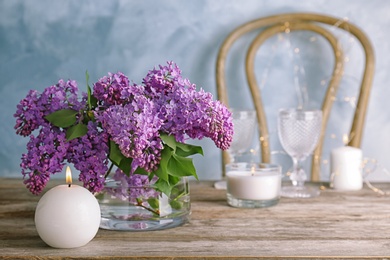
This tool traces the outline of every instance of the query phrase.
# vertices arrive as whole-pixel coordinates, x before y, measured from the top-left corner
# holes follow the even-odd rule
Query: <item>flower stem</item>
[[[112,162],[109,168],[104,177],[105,180],[111,172],[111,171],[113,168],[114,164]]]
[[[176,201],[180,198],[187,194],[187,193],[188,192],[184,191],[181,193],[172,200],[172,201]]]
[[[160,211],[158,209],[154,210],[148,207],[144,206],[142,200],[138,199],[137,198],[137,203],[136,205],[141,207],[158,216],[160,215]]]

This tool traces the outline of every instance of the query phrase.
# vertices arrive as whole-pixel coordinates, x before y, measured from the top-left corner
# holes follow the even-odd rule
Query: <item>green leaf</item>
[[[178,186],[174,186],[171,191],[171,197],[172,197],[176,199],[177,199],[178,195],[179,197],[182,192],[183,194],[182,187],[179,188]],[[177,177],[173,177],[176,178],[180,180],[181,179]],[[172,177],[174,176],[169,176]]]
[[[66,134],[66,139],[69,141],[85,135],[86,133],[87,135],[88,130],[87,126],[84,124],[77,124],[67,129]]]
[[[150,207],[152,207],[154,209],[159,209],[159,199],[157,198],[149,198],[147,201]]]
[[[175,137],[171,135],[162,134],[161,137],[162,141],[168,146],[173,149],[174,152],[179,155],[185,157],[196,154],[200,154],[203,155],[203,151],[202,147],[189,144],[181,143],[176,141]]]
[[[138,167],[134,172],[134,174],[147,175],[151,174],[149,173],[148,173],[145,169]]]
[[[86,79],[87,87],[89,87],[89,74],[87,69],[86,71]]]
[[[176,145],[177,143],[175,137],[171,135],[161,134],[161,136],[160,137],[165,144],[174,150],[176,150]]]
[[[157,189],[165,194],[169,197],[172,189],[172,187],[167,181],[160,179],[158,179],[154,185]]]
[[[198,178],[196,172],[196,170],[193,164],[193,160],[190,158],[186,158],[175,154],[174,153],[168,163],[168,174],[178,177],[190,176],[194,176],[197,180]]]
[[[169,182],[171,186],[175,186],[181,179],[181,177],[177,177],[172,175],[169,175]]]
[[[76,116],[78,113],[78,111],[71,109],[64,109],[53,112],[45,117],[49,122],[58,127],[66,128],[75,124],[77,120]]]
[[[121,161],[118,167],[128,176],[129,176],[131,171],[132,159],[130,158],[124,157]]]
[[[87,92],[87,99],[88,107],[91,111],[92,107],[91,102],[92,91],[89,85],[89,74],[87,70],[86,72],[86,76]]]
[[[154,172],[156,176],[165,181],[168,181],[168,164],[170,159],[173,154],[172,149],[169,147],[165,145],[164,148],[161,153],[161,160],[159,166],[159,168]]]
[[[97,99],[92,95],[92,91],[90,86],[89,85],[89,75],[88,71],[86,71],[86,75],[87,91],[87,101],[89,109],[91,110],[92,108],[97,106]]]
[[[97,107],[98,102],[97,98],[95,98],[91,93],[89,96],[89,103],[90,109],[92,109],[96,107]]]
[[[151,173],[147,173],[149,182],[152,181],[152,180],[154,177],[155,176],[155,172],[149,172]]]
[[[183,203],[178,201],[173,200],[170,202],[170,206],[174,209],[179,210],[182,208],[183,204]]]
[[[110,140],[109,145],[109,159],[119,168],[127,175],[129,175],[131,170],[132,159],[130,158],[125,157],[121,152],[118,145],[114,142],[115,141]]]
[[[117,166],[119,166],[120,163],[123,158],[124,157],[119,148],[119,147],[114,141],[110,140],[109,143],[109,159]]]
[[[203,155],[203,150],[201,146],[197,146],[189,144],[182,143],[178,143],[176,144],[177,146],[176,153],[177,155],[185,157],[196,154],[200,154]]]

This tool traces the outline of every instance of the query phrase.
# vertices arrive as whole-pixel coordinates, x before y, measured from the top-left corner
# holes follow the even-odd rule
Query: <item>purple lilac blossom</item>
[[[145,85],[145,89],[146,93],[152,97],[160,97],[167,94],[173,92],[173,86],[178,85],[183,86],[182,82],[183,80],[181,75],[181,71],[175,63],[171,62],[167,62],[168,66],[164,66],[160,65],[158,69],[154,69],[149,71],[143,80],[143,84]]]
[[[66,108],[72,108],[76,110],[80,109],[82,105],[77,99],[77,82],[70,80],[65,82],[64,80],[60,80],[57,84],[47,88],[41,93],[35,90],[31,90],[25,98],[21,100],[17,106],[17,110],[14,116],[16,120],[15,128],[18,135],[27,136],[40,127],[48,124],[44,117],[55,111]]]
[[[114,74],[110,73],[106,76],[100,79],[95,83],[93,87],[94,97],[98,100],[100,105],[104,107],[108,107],[111,105],[123,104],[127,101],[122,98],[122,92],[129,88],[129,80],[123,73],[119,72]]]
[[[26,180],[24,182],[29,190],[34,194],[39,194],[46,185],[50,177],[50,175],[62,171],[69,144],[66,140],[64,132],[55,127],[42,127],[36,138],[34,135],[30,135],[30,140],[27,145],[28,154],[23,154],[21,165],[23,175]]]
[[[42,93],[35,91],[30,91],[26,97],[17,105],[17,112],[13,115],[17,118],[15,128],[17,134],[24,136],[30,136],[30,140],[27,145],[27,153],[22,155],[21,169],[25,179],[24,182],[29,190],[34,194],[39,194],[46,185],[50,178],[50,174],[61,172],[65,163],[64,161],[67,156],[69,146],[69,142],[66,141],[65,134],[61,129],[50,124],[44,117],[58,110],[68,108],[79,110],[85,106],[86,99],[85,94],[80,102],[77,98],[78,89],[75,81],[71,80],[65,81],[60,79],[57,84],[46,88]],[[33,135],[33,131],[40,129],[37,136]]]
[[[154,100],[160,107],[160,118],[164,121],[161,130],[166,133],[174,135],[178,142],[185,142],[185,136],[200,139],[207,137],[212,139],[217,147],[225,150],[229,147],[232,140],[233,130],[233,125],[230,111],[218,101],[214,101],[211,93],[206,92],[202,89],[199,91],[196,90],[196,85],[191,83],[188,79],[182,78],[180,69],[173,62],[168,62],[168,66],[160,66],[159,70],[155,69],[150,71],[144,79],[145,88],[154,99]]]
[[[153,104],[143,96],[135,96],[135,102],[123,106],[119,105],[112,106],[106,110],[101,114],[96,115],[97,120],[101,123],[103,127],[111,137],[111,138],[118,146],[124,156],[133,159],[132,164],[132,168],[133,172],[138,166],[149,172],[156,170],[161,157],[162,143],[158,133],[161,123],[157,115],[157,111],[153,109]]]
[[[121,100],[124,100],[124,104],[133,103],[134,101],[135,96],[145,96],[145,87],[142,85],[132,84],[134,85],[130,85],[127,87],[122,89],[121,94]]]
[[[66,157],[69,163],[73,163],[76,169],[80,171],[79,180],[83,182],[83,186],[93,193],[101,191],[104,187],[105,175],[108,170],[108,154],[109,150],[108,145],[108,134],[98,129],[97,123],[90,121],[88,124],[88,130],[87,134],[79,138],[71,140],[69,143],[69,148]]]

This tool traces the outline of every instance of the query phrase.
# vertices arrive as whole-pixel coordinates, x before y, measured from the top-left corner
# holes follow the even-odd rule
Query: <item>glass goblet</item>
[[[278,133],[281,144],[288,155],[292,158],[293,164],[293,168],[290,175],[290,179],[292,182],[292,186],[286,186],[282,187],[281,196],[293,198],[309,198],[317,196],[321,193],[318,188],[309,187],[305,187],[304,183],[307,179],[305,171],[301,165],[305,160],[314,150],[320,138],[322,121],[322,110],[285,109],[279,110],[278,119]]]
[[[230,147],[227,151],[229,155],[230,163],[236,162],[236,157],[246,152],[251,146],[257,126],[256,110],[249,110],[231,109],[233,121],[234,132],[232,142]],[[226,189],[227,185],[226,180],[218,181],[214,184],[214,188],[221,189]]]
[[[255,110],[244,110],[232,109],[231,111],[232,113],[234,130],[233,139],[230,147],[228,150],[230,157],[230,163],[234,163],[237,156],[241,155],[251,147],[256,129],[257,125],[256,112]]]

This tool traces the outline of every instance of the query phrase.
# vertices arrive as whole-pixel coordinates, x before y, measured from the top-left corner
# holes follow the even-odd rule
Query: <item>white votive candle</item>
[[[35,214],[35,223],[37,231],[42,240],[51,247],[60,248],[73,248],[85,245],[94,238],[99,228],[101,215],[99,205],[95,197],[86,189],[78,185],[70,184],[56,186],[51,189],[42,196],[38,203]],[[67,176],[70,176],[70,170],[67,168]],[[69,177],[66,178],[68,182]]]
[[[362,169],[362,150],[358,148],[347,146],[332,150],[331,155],[331,185],[334,189],[341,190],[359,190],[363,187]]]
[[[268,168],[268,166],[263,168],[258,167],[258,165],[254,164],[248,164],[243,167],[229,168],[231,169],[226,173],[227,179],[227,192],[232,196],[237,199],[246,200],[270,200],[274,199],[279,198],[281,186],[281,177],[280,168],[276,166],[272,168]]]
[[[268,200],[273,199],[278,197],[280,192],[280,176],[272,175],[262,175],[255,173],[254,174],[245,172],[233,172],[235,171],[227,173],[228,179],[228,190],[230,194],[239,199],[252,200]]]

